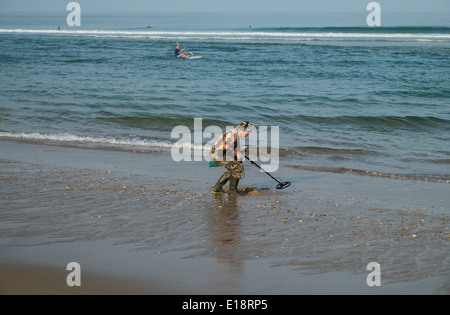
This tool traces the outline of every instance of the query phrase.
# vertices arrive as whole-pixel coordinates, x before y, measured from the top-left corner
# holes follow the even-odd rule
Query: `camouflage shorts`
[[[233,177],[234,178],[239,179],[243,176],[244,172],[244,167],[241,161],[218,161],[214,159],[213,161],[216,165],[227,168],[227,170],[225,173],[226,177],[229,178]]]

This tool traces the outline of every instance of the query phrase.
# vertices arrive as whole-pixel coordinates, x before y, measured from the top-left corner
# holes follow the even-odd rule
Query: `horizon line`
[[[92,14],[108,14],[115,13],[124,15],[137,14],[135,15],[156,14],[291,14],[289,15],[298,14],[360,14],[370,11],[362,10],[324,10],[318,11],[314,10],[308,11],[268,11],[200,11],[196,10],[190,11],[178,11],[154,10],[142,11],[104,10],[102,11],[98,10],[85,10],[81,12]],[[5,14],[58,14],[70,12],[64,9],[65,10],[35,10],[31,11],[1,10],[0,15]],[[435,11],[430,11],[401,10],[397,11],[385,11],[381,14],[432,14],[447,15],[450,11],[446,12],[441,10]]]

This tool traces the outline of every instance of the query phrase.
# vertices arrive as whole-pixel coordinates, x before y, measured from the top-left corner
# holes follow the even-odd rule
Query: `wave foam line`
[[[109,145],[122,146],[120,145],[131,146],[156,147],[159,148],[172,148],[172,144],[162,142],[141,140],[136,139],[132,140],[121,140],[113,138],[100,137],[80,136],[69,134],[52,134],[30,133],[20,133],[0,132],[0,137],[7,138],[47,141],[64,142],[89,143],[104,144]]]
[[[135,147],[141,147],[153,149],[157,148],[162,149],[185,148],[186,144],[178,142],[174,144],[171,143],[153,140],[126,139],[120,140],[120,139],[101,137],[80,136],[64,133],[66,134],[52,134],[30,133],[22,133],[0,132],[0,138],[8,138],[37,141],[65,142],[72,143],[81,143],[105,145]],[[201,146],[189,143],[189,147],[193,150],[205,150],[204,146]]]
[[[354,33],[332,32],[241,32],[237,31],[233,32],[219,31],[196,31],[198,32],[188,31],[181,32],[175,31],[118,31],[96,30],[69,30],[17,29],[0,29],[0,33],[30,34],[53,35],[101,36],[112,37],[136,37],[141,38],[143,37],[161,39],[161,38],[186,37],[224,39],[306,39],[310,38],[325,39],[387,39],[422,40],[450,40],[450,34],[426,33],[428,34],[408,33]]]

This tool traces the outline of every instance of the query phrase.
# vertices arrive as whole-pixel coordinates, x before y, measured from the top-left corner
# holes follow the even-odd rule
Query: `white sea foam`
[[[139,147],[142,149],[162,149],[183,148],[183,143],[178,142],[174,144],[167,142],[155,140],[127,139],[119,139],[111,137],[102,137],[80,136],[66,133],[62,134],[25,133],[0,132],[0,138],[21,139],[25,140],[57,142],[85,144],[97,144],[101,146],[128,147]],[[206,149],[202,146],[191,144],[190,147],[194,150],[203,150]]]
[[[79,136],[67,133],[63,134],[53,134],[31,133],[20,133],[0,132],[0,137],[21,139],[30,140],[52,141],[59,142],[91,143],[98,144],[110,145],[119,146],[137,146],[155,148],[171,148],[172,144],[164,142],[153,140],[125,139],[119,139],[102,137]]]
[[[286,32],[248,31],[146,31],[129,31],[107,30],[56,30],[34,29],[0,29],[0,33],[31,34],[49,35],[70,36],[83,36],[117,38],[126,37],[140,39],[144,38],[157,40],[166,39],[172,39],[177,38],[202,40],[334,40],[338,39],[343,40],[402,40],[417,41],[450,40],[450,34],[434,33],[367,33],[325,32]]]

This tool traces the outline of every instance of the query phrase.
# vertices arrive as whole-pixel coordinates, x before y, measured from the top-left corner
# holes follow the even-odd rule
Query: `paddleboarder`
[[[176,57],[179,58],[188,58],[190,57],[184,54],[180,52],[182,52],[186,49],[184,48],[183,47],[180,51],[179,43],[177,41],[177,45],[175,49],[175,53],[174,51]]]

